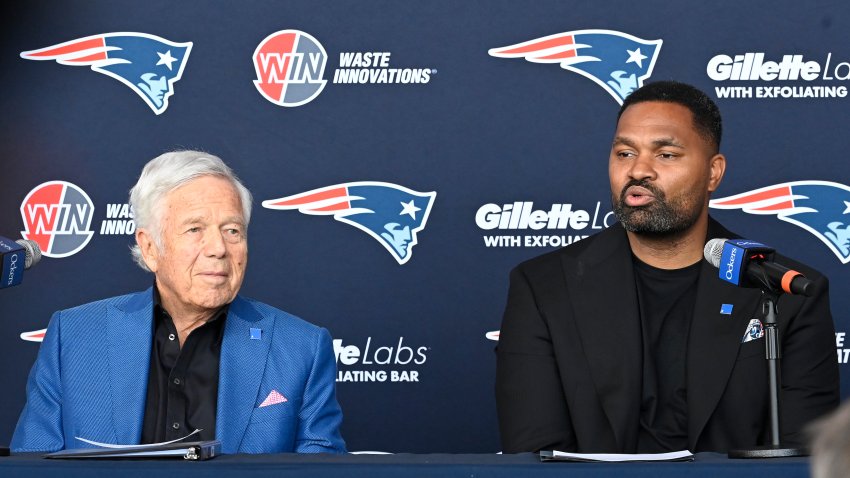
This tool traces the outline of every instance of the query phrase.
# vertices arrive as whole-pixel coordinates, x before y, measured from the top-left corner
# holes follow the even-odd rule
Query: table
[[[306,455],[286,454],[264,455],[224,455],[205,462],[189,462],[181,460],[49,460],[33,454],[0,457],[0,477],[64,478],[127,477],[152,478],[254,478],[266,477],[283,478],[299,477],[322,478],[387,478],[394,477],[417,478],[446,477],[469,478],[497,477],[502,478],[532,477],[633,478],[697,477],[710,478],[808,478],[808,458],[785,458],[766,460],[730,460],[723,454],[699,453],[693,462],[637,463],[542,463],[534,453],[512,455],[480,454],[406,454],[384,455]]]

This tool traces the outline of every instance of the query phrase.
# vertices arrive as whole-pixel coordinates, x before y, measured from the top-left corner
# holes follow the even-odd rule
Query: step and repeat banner
[[[825,1],[693,2],[642,1],[253,1],[128,2],[124,1],[16,2],[3,5],[0,56],[0,236],[36,240],[46,256],[17,286],[0,290],[0,355],[4,393],[0,395],[0,444],[8,444],[25,398],[25,381],[53,311],[149,287],[153,277],[133,264],[129,251],[136,225],[126,196],[147,160],[173,149],[200,149],[222,157],[237,173],[256,198],[249,233],[250,266],[241,292],[329,329],[335,340],[338,395],[345,414],[343,433],[350,449],[395,452],[495,452],[500,450],[493,393],[496,343],[511,268],[523,260],[593,235],[613,224],[606,165],[619,105],[629,92],[648,81],[673,79],[697,85],[717,101],[725,120],[722,150],[728,157],[726,177],[714,200],[712,215],[732,230],[816,267],[830,277],[837,352],[844,384],[850,383],[850,289],[850,138],[850,3]],[[329,214],[327,203],[345,195],[362,198]]]

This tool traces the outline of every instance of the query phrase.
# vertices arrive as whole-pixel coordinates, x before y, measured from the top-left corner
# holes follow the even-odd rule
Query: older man
[[[718,278],[718,270],[702,258],[707,239],[736,237],[708,216],[709,197],[720,185],[727,162],[720,152],[721,118],[717,106],[702,91],[678,82],[658,82],[645,85],[626,98],[619,115],[608,163],[612,200],[618,224],[590,238],[523,263],[513,271],[498,347],[496,396],[504,452],[538,451],[542,449],[585,452],[653,453],[689,449],[693,451],[724,451],[769,443],[768,381],[763,334],[759,320],[760,291],[738,288]],[[805,273],[817,286],[813,297],[783,296],[778,303],[783,355],[781,363],[781,438],[784,445],[802,445],[804,424],[837,407],[839,392],[827,279],[814,270],[780,256],[777,260]]]
[[[11,442],[14,451],[51,451],[89,446],[78,438],[116,444],[154,443],[176,439],[200,429],[193,439],[220,439],[223,453],[345,452],[339,428],[343,416],[335,397],[335,365],[329,332],[280,310],[238,295],[247,263],[247,231],[252,201],[250,193],[218,157],[195,151],[166,152],[146,165],[130,196],[138,228],[133,255],[141,267],[154,273],[154,286],[146,291],[95,302],[54,314],[27,385],[27,401]]]

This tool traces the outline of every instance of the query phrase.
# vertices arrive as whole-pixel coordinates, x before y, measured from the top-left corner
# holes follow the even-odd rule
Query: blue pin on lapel
[[[732,313],[733,308],[733,304],[721,304],[720,314],[725,315],[731,315]]]
[[[262,336],[262,329],[256,328],[250,328],[250,339],[253,340],[261,340]]]

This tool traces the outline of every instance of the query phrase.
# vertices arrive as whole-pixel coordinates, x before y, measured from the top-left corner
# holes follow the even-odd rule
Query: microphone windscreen
[[[721,259],[723,247],[728,239],[724,238],[716,238],[708,241],[704,248],[704,256],[707,261],[715,267],[719,267]]]
[[[28,269],[39,262],[42,256],[39,245],[34,241],[26,239],[21,239],[14,241],[25,249],[25,269]]]

